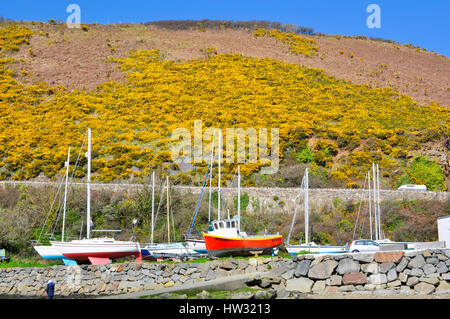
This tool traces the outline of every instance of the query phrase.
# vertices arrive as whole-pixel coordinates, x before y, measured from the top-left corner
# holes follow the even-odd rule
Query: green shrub
[[[337,197],[333,199],[332,204],[333,202],[333,207],[336,208],[337,208],[337,207],[342,205],[342,200],[339,198]]]
[[[248,193],[245,193],[240,195],[240,207],[241,211],[247,210],[245,209],[247,208],[249,201],[249,197]],[[237,201],[237,197],[238,196],[234,197],[234,205],[236,212],[237,210],[238,205]]]
[[[336,225],[339,230],[339,231],[344,232],[350,232],[353,228],[353,223],[351,221],[344,219],[343,219],[336,224]]]
[[[306,147],[299,152],[298,154],[297,152],[296,158],[297,162],[302,163],[307,163],[314,162],[315,158],[314,154],[311,150],[307,144]]]
[[[429,160],[426,156],[419,156],[414,158],[412,162],[407,167],[405,175],[402,176],[399,181],[397,187],[401,185],[410,183],[415,184],[421,184],[426,185],[428,190],[432,190],[441,191],[445,190],[445,181],[444,174],[441,167],[439,165],[435,160],[433,161]]]
[[[330,244],[330,241],[329,236],[327,233],[320,231],[316,233],[313,233],[312,237],[312,241],[316,243],[317,244],[323,245],[326,244]]]

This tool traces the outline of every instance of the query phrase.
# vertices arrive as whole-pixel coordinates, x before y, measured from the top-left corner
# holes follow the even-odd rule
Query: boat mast
[[[62,237],[61,241],[64,241],[65,227],[65,220],[66,208],[67,194],[69,169],[70,155],[70,145],[69,147],[68,154],[66,164],[65,162],[66,170],[65,191],[64,195],[63,214],[62,233]]]
[[[375,240],[379,240],[378,225],[377,202],[377,198],[376,194],[377,194],[376,175],[375,165],[376,164],[372,163],[372,168],[373,192],[373,203],[374,211],[375,231]]]
[[[371,190],[370,173],[370,169],[368,172],[368,186],[369,202],[368,200],[369,208],[369,213],[370,231],[370,239],[373,239],[372,232],[372,209],[371,211],[372,205],[371,201],[372,199],[371,194]]]
[[[153,171],[152,174],[152,205],[151,222],[151,243],[153,246],[154,240],[154,206],[155,188],[155,171]]]
[[[240,171],[240,166],[238,166],[238,198],[237,202],[238,208],[238,225],[237,230],[239,234],[240,232],[240,186],[241,182]]]
[[[309,202],[308,186],[309,188],[308,181],[308,168],[306,168],[305,171],[305,238],[306,242],[304,243],[308,244],[309,242]]]
[[[210,163],[210,170],[209,175],[210,173],[209,184],[209,197],[208,216],[208,222],[212,221],[211,220],[211,205],[212,187],[212,178],[213,160],[214,147],[215,139],[215,134],[214,134],[211,148]]]
[[[91,130],[92,129],[88,128],[88,150],[87,155],[86,155],[88,159],[87,168],[87,226],[86,224],[87,230],[87,239],[91,238],[90,237],[90,226],[91,228],[90,219],[90,184],[91,164]]]
[[[379,165],[377,164],[376,163],[377,181],[377,204],[378,218],[379,236],[379,240],[384,239],[382,235],[381,228],[381,217],[380,198],[380,186],[379,169]]]
[[[220,210],[221,208],[221,198],[220,194],[221,186],[221,169],[222,149],[222,140],[221,131],[219,128],[219,139],[218,158],[218,220],[222,219],[221,218]]]
[[[170,210],[169,205],[170,207],[169,198],[169,178],[167,174],[166,178],[167,186],[167,221],[168,239],[168,243],[170,243]]]

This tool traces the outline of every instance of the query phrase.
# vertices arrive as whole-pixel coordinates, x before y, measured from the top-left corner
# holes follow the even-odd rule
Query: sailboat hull
[[[279,247],[282,243],[282,235],[266,236],[257,236],[237,238],[220,236],[208,234],[203,234],[207,251],[209,255],[214,257],[235,256],[247,256],[257,254],[272,254],[274,248]]]
[[[64,257],[56,248],[52,246],[36,245],[37,246],[32,246],[43,259],[63,259]]]
[[[341,253],[345,253],[346,251],[346,247],[344,246],[321,245],[315,245],[317,244],[311,245],[304,244],[302,245],[286,245],[286,249],[287,251],[290,255],[294,255],[300,252],[301,251],[305,251],[309,252],[313,254],[322,254]]]
[[[181,242],[175,243],[163,243],[151,245],[148,245],[141,249],[143,257],[149,256],[160,257],[164,257],[192,255],[196,255],[198,253],[191,249],[186,246]]]
[[[78,261],[88,261],[89,257],[114,259],[129,256],[135,256],[136,258],[140,257],[140,248],[138,244],[133,242],[106,242],[87,240],[78,240],[80,241],[62,242],[51,242],[52,246],[56,248],[64,257]]]
[[[187,239],[186,242],[186,247],[198,253],[202,254],[206,254],[207,252],[206,248],[205,241],[201,239]]]

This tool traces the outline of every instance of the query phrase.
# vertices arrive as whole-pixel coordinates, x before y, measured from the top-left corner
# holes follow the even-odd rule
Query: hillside
[[[380,163],[383,187],[394,187],[400,182],[426,183],[431,188],[442,190],[450,187],[448,121],[450,101],[449,58],[408,45],[333,35],[295,35],[285,32],[270,32],[264,29],[244,30],[196,28],[183,30],[172,30],[153,25],[84,25],[82,29],[68,29],[63,24],[26,23],[16,27],[1,25],[1,40],[0,126],[7,128],[0,133],[0,179],[54,178],[61,171],[69,143],[78,153],[87,126],[93,128],[94,178],[103,182],[142,177],[151,168],[170,168],[174,183],[200,184],[205,169],[203,165],[186,174],[170,163],[168,151],[173,142],[169,138],[170,132],[177,127],[192,129],[194,119],[202,119],[205,127],[249,127],[280,128],[280,152],[283,159],[278,173],[272,176],[262,176],[257,172],[263,163],[243,166],[246,185],[298,185],[297,171],[309,165],[317,177],[317,187],[324,187],[332,183],[345,187],[362,187],[365,173],[372,161]],[[225,179],[230,179],[235,167],[228,164],[224,169]],[[85,167],[75,172],[77,177],[84,177]],[[422,176],[419,171],[425,171],[429,176]]]
[[[90,90],[107,81],[124,79],[123,75],[117,67],[106,60],[111,57],[123,57],[128,55],[130,49],[151,49],[156,48],[164,52],[167,59],[183,61],[205,57],[204,49],[214,46],[219,53],[235,53],[258,58],[267,57],[312,68],[324,69],[326,74],[358,84],[371,84],[376,87],[390,87],[401,93],[409,95],[420,104],[428,103],[433,100],[446,107],[450,107],[450,63],[448,57],[429,52],[410,46],[378,41],[330,35],[316,36],[302,35],[306,38],[315,39],[319,48],[319,54],[311,57],[289,53],[287,46],[271,37],[254,37],[249,30],[170,30],[151,25],[87,25],[88,31],[83,32],[60,25],[29,25],[31,30],[41,32],[32,36],[29,46],[23,47],[19,53],[13,56],[26,60],[17,69],[26,69],[32,74],[34,81],[44,81],[52,85],[62,85],[69,89],[84,88]],[[33,56],[27,51],[31,47],[33,51]]]

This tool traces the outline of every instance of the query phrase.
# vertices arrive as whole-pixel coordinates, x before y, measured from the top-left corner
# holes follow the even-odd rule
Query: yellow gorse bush
[[[107,82],[91,92],[77,90],[69,92],[62,87],[50,87],[44,83],[25,86],[14,80],[12,70],[7,70],[4,64],[10,60],[0,57],[0,68],[0,178],[29,179],[42,173],[50,177],[61,171],[66,157],[68,145],[72,145],[74,155],[80,151],[87,127],[92,127],[93,177],[99,181],[108,181],[140,176],[149,167],[156,167],[171,161],[170,151],[174,141],[169,137],[175,128],[187,128],[193,133],[193,120],[203,120],[203,130],[209,127],[225,128],[279,128],[281,158],[288,148],[295,148],[302,141],[315,137],[322,141],[315,146],[319,149],[329,149],[332,157],[339,152],[339,148],[352,143],[356,145],[370,137],[394,145],[395,156],[399,156],[398,148],[406,152],[419,145],[424,132],[436,139],[448,132],[448,110],[436,104],[421,106],[408,97],[389,89],[374,89],[364,85],[357,85],[325,75],[322,71],[266,58],[253,58],[235,54],[211,54],[204,58],[183,62],[167,61],[158,50],[133,50],[127,57],[114,60],[127,77],[125,83]],[[14,50],[17,43],[26,43],[31,34],[26,28],[9,27],[0,29],[2,36],[1,51]],[[363,166],[374,157],[372,153],[363,150],[351,157],[351,165]],[[240,169],[245,177],[254,174],[264,163],[259,161],[245,165]],[[331,176],[338,179],[349,181],[349,177],[355,178],[356,173],[346,167]],[[78,177],[84,177],[86,159],[81,155],[81,167],[74,173]],[[224,177],[235,171],[235,165],[223,165]],[[200,172],[205,172],[206,166],[198,165]],[[183,174],[178,180],[188,180]]]
[[[284,32],[280,30],[274,29],[268,30],[260,28],[256,28],[253,33],[256,37],[267,36],[272,37],[288,45],[289,47],[289,52],[296,54],[302,54],[309,57],[315,55],[318,51],[318,47],[315,41],[291,32]]]
[[[10,25],[5,27],[0,27],[0,51],[8,51],[12,50],[16,51],[19,50],[21,45],[25,43],[25,44],[29,44],[29,39],[33,33],[27,28],[21,27],[13,25]]]

